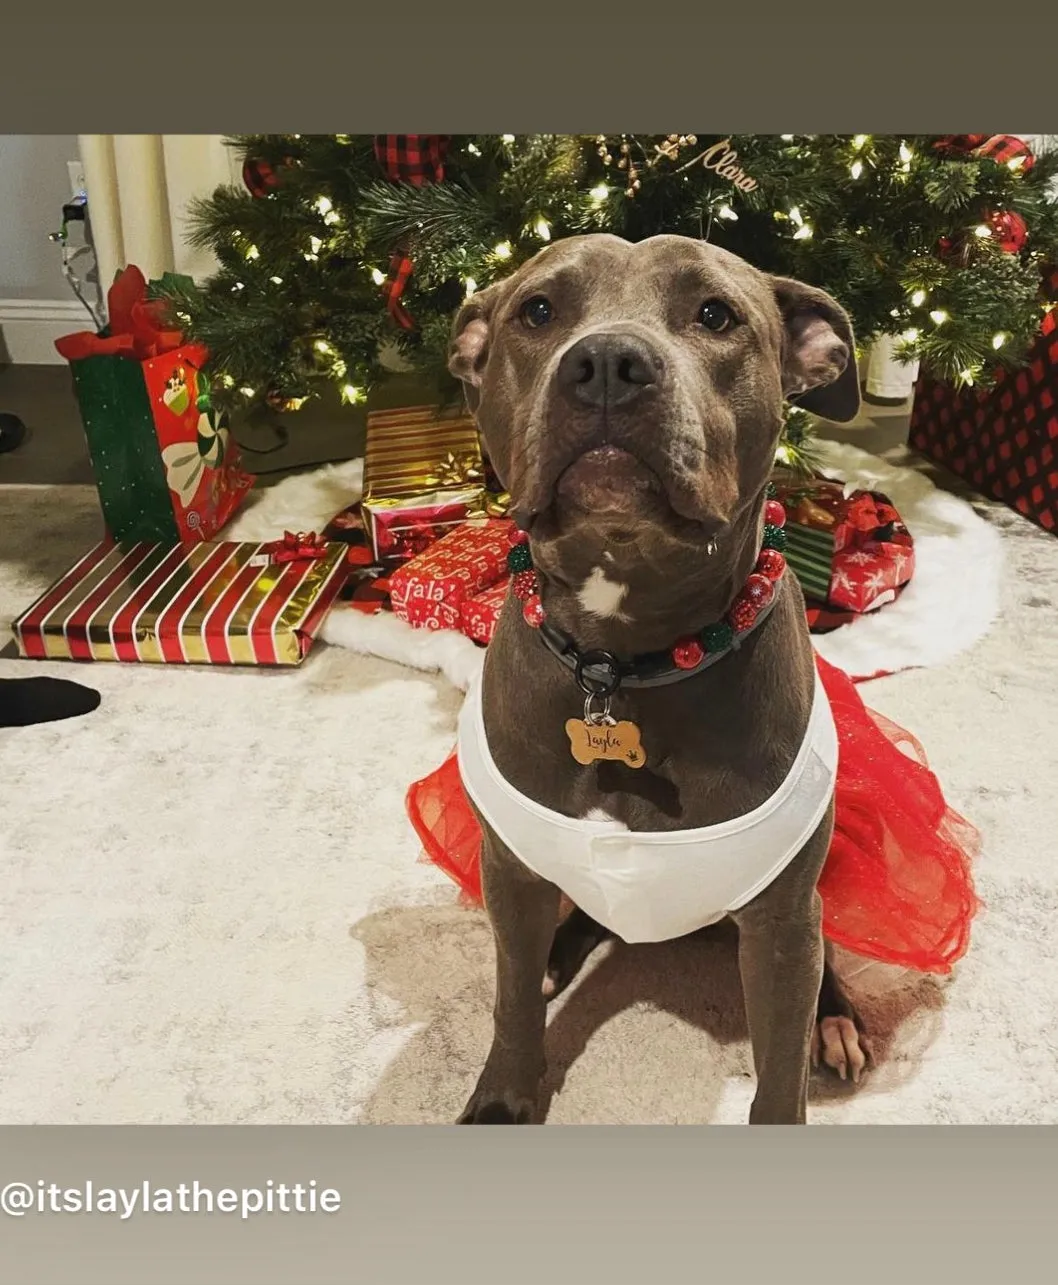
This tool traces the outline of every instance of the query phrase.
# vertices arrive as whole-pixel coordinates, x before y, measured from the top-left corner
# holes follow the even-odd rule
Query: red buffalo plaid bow
[[[281,540],[273,541],[265,547],[274,563],[284,563],[295,561],[315,560],[327,554],[327,543],[314,532],[302,532],[294,533],[287,531]]]
[[[941,136],[934,144],[934,149],[961,154],[965,154],[992,159],[996,164],[1006,164],[1021,157],[1023,171],[1030,169],[1036,160],[1029,146],[1021,139],[1014,136],[999,134],[991,136],[982,134]]]
[[[961,153],[968,153],[986,141],[990,137],[985,134],[968,134],[960,135],[954,134],[939,137],[933,144],[935,150],[950,151]]]
[[[991,137],[984,143],[975,149],[975,155],[992,159],[997,164],[1007,164],[1020,158],[1022,162],[1022,170],[1026,171],[1032,167],[1035,159],[1029,146],[1021,139],[1014,136],[999,134]]]
[[[381,135],[374,138],[375,155],[390,181],[422,186],[431,182],[441,182],[444,178],[444,160],[448,145],[448,137],[440,135]],[[400,302],[413,270],[413,264],[403,249],[398,249],[391,256],[389,274],[383,289],[388,311],[402,328],[410,330],[416,324]]]

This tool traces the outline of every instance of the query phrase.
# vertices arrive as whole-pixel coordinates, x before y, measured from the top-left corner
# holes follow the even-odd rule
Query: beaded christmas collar
[[[512,591],[521,602],[525,621],[540,631],[541,639],[551,652],[574,673],[578,686],[589,696],[610,697],[621,687],[650,687],[670,684],[699,673],[735,650],[766,618],[775,604],[775,590],[786,569],[785,509],[775,498],[768,498],[765,507],[762,546],[753,571],[723,618],[695,634],[678,640],[669,650],[650,653],[624,660],[602,649],[580,651],[574,639],[548,622],[538,591],[538,584],[526,533],[512,527],[507,563],[512,575]]]

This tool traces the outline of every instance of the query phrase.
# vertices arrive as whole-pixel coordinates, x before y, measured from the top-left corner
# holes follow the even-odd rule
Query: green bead
[[[785,551],[787,546],[787,537],[784,529],[767,522],[764,526],[763,539],[763,547]]]
[[[777,488],[775,483],[771,482],[767,484],[766,493],[767,498],[776,498],[777,494]]]
[[[528,544],[514,545],[507,554],[507,565],[512,574],[531,569],[533,564],[531,551]]]
[[[701,640],[708,654],[716,654],[729,648],[734,640],[734,630],[728,622],[721,621],[708,626],[702,631]]]

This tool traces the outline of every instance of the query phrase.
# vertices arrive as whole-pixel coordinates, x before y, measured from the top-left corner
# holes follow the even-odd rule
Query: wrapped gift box
[[[397,570],[388,578],[392,610],[401,619],[416,626],[434,629],[461,627],[463,602],[492,586],[507,575],[506,557],[509,550],[508,533],[512,524],[505,519],[483,519],[467,522]]]
[[[510,578],[506,577],[482,592],[466,599],[462,604],[460,628],[463,633],[473,641],[486,645],[491,642],[499,617],[508,594]]]
[[[983,493],[999,499],[1047,531],[1058,532],[1058,318],[1053,310],[1045,312],[1038,338],[1028,354],[1027,366],[1014,371],[1000,370],[992,389],[958,388],[924,376],[918,380],[910,423],[908,444],[958,475]],[[1058,298],[1058,270],[1045,282],[1044,293],[1052,300]]]
[[[298,549],[298,536],[270,544],[204,542],[192,545],[102,543],[91,551],[14,622],[13,629],[21,656],[29,658],[225,665],[292,666],[302,661],[347,575],[346,546],[333,543]]]
[[[858,548],[844,550],[835,554],[828,598],[829,604],[860,614],[875,610],[894,600],[914,573],[914,551],[909,539],[898,534],[891,540],[866,542]]]
[[[806,597],[825,602],[828,593],[834,556],[840,537],[840,524],[846,508],[843,483],[817,478],[807,482],[776,485],[777,497],[786,509],[786,558],[799,580]]]
[[[786,556],[808,600],[860,613],[885,604],[910,579],[914,569],[913,541],[895,508],[883,493],[854,490],[847,494],[844,482],[817,477],[807,482],[776,483],[776,494],[786,509]]]
[[[361,513],[375,558],[389,568],[411,559],[469,518],[485,514],[484,468],[478,432],[472,417],[462,414],[442,414],[433,406],[371,412],[368,417]]]

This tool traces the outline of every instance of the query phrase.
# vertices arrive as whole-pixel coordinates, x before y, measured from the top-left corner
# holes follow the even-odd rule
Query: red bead
[[[762,574],[772,581],[778,581],[782,576],[786,567],[786,560],[783,554],[777,549],[766,548],[761,550],[756,565],[756,571]]]
[[[680,669],[687,670],[696,668],[705,657],[705,651],[700,642],[693,638],[682,640],[673,647],[671,655],[674,664]]]
[[[740,596],[735,602],[728,613],[728,619],[734,629],[740,633],[745,631],[752,627],[758,613],[757,607],[749,600]]]
[[[778,527],[784,527],[786,519],[786,514],[784,506],[777,500],[771,499],[766,502],[764,510],[764,521]]]
[[[771,580],[763,574],[755,573],[748,577],[740,596],[751,603],[758,610],[766,606],[771,600],[774,595],[774,587]]]
[[[511,546],[516,546],[528,543],[529,538],[528,533],[512,524],[508,531],[507,539]]]
[[[523,616],[527,623],[534,628],[539,628],[545,617],[545,612],[540,599],[538,595],[534,594],[525,601],[523,608]]]
[[[512,579],[512,589],[516,598],[523,602],[527,601],[532,595],[536,594],[538,587],[536,573],[532,569],[515,573]]]

